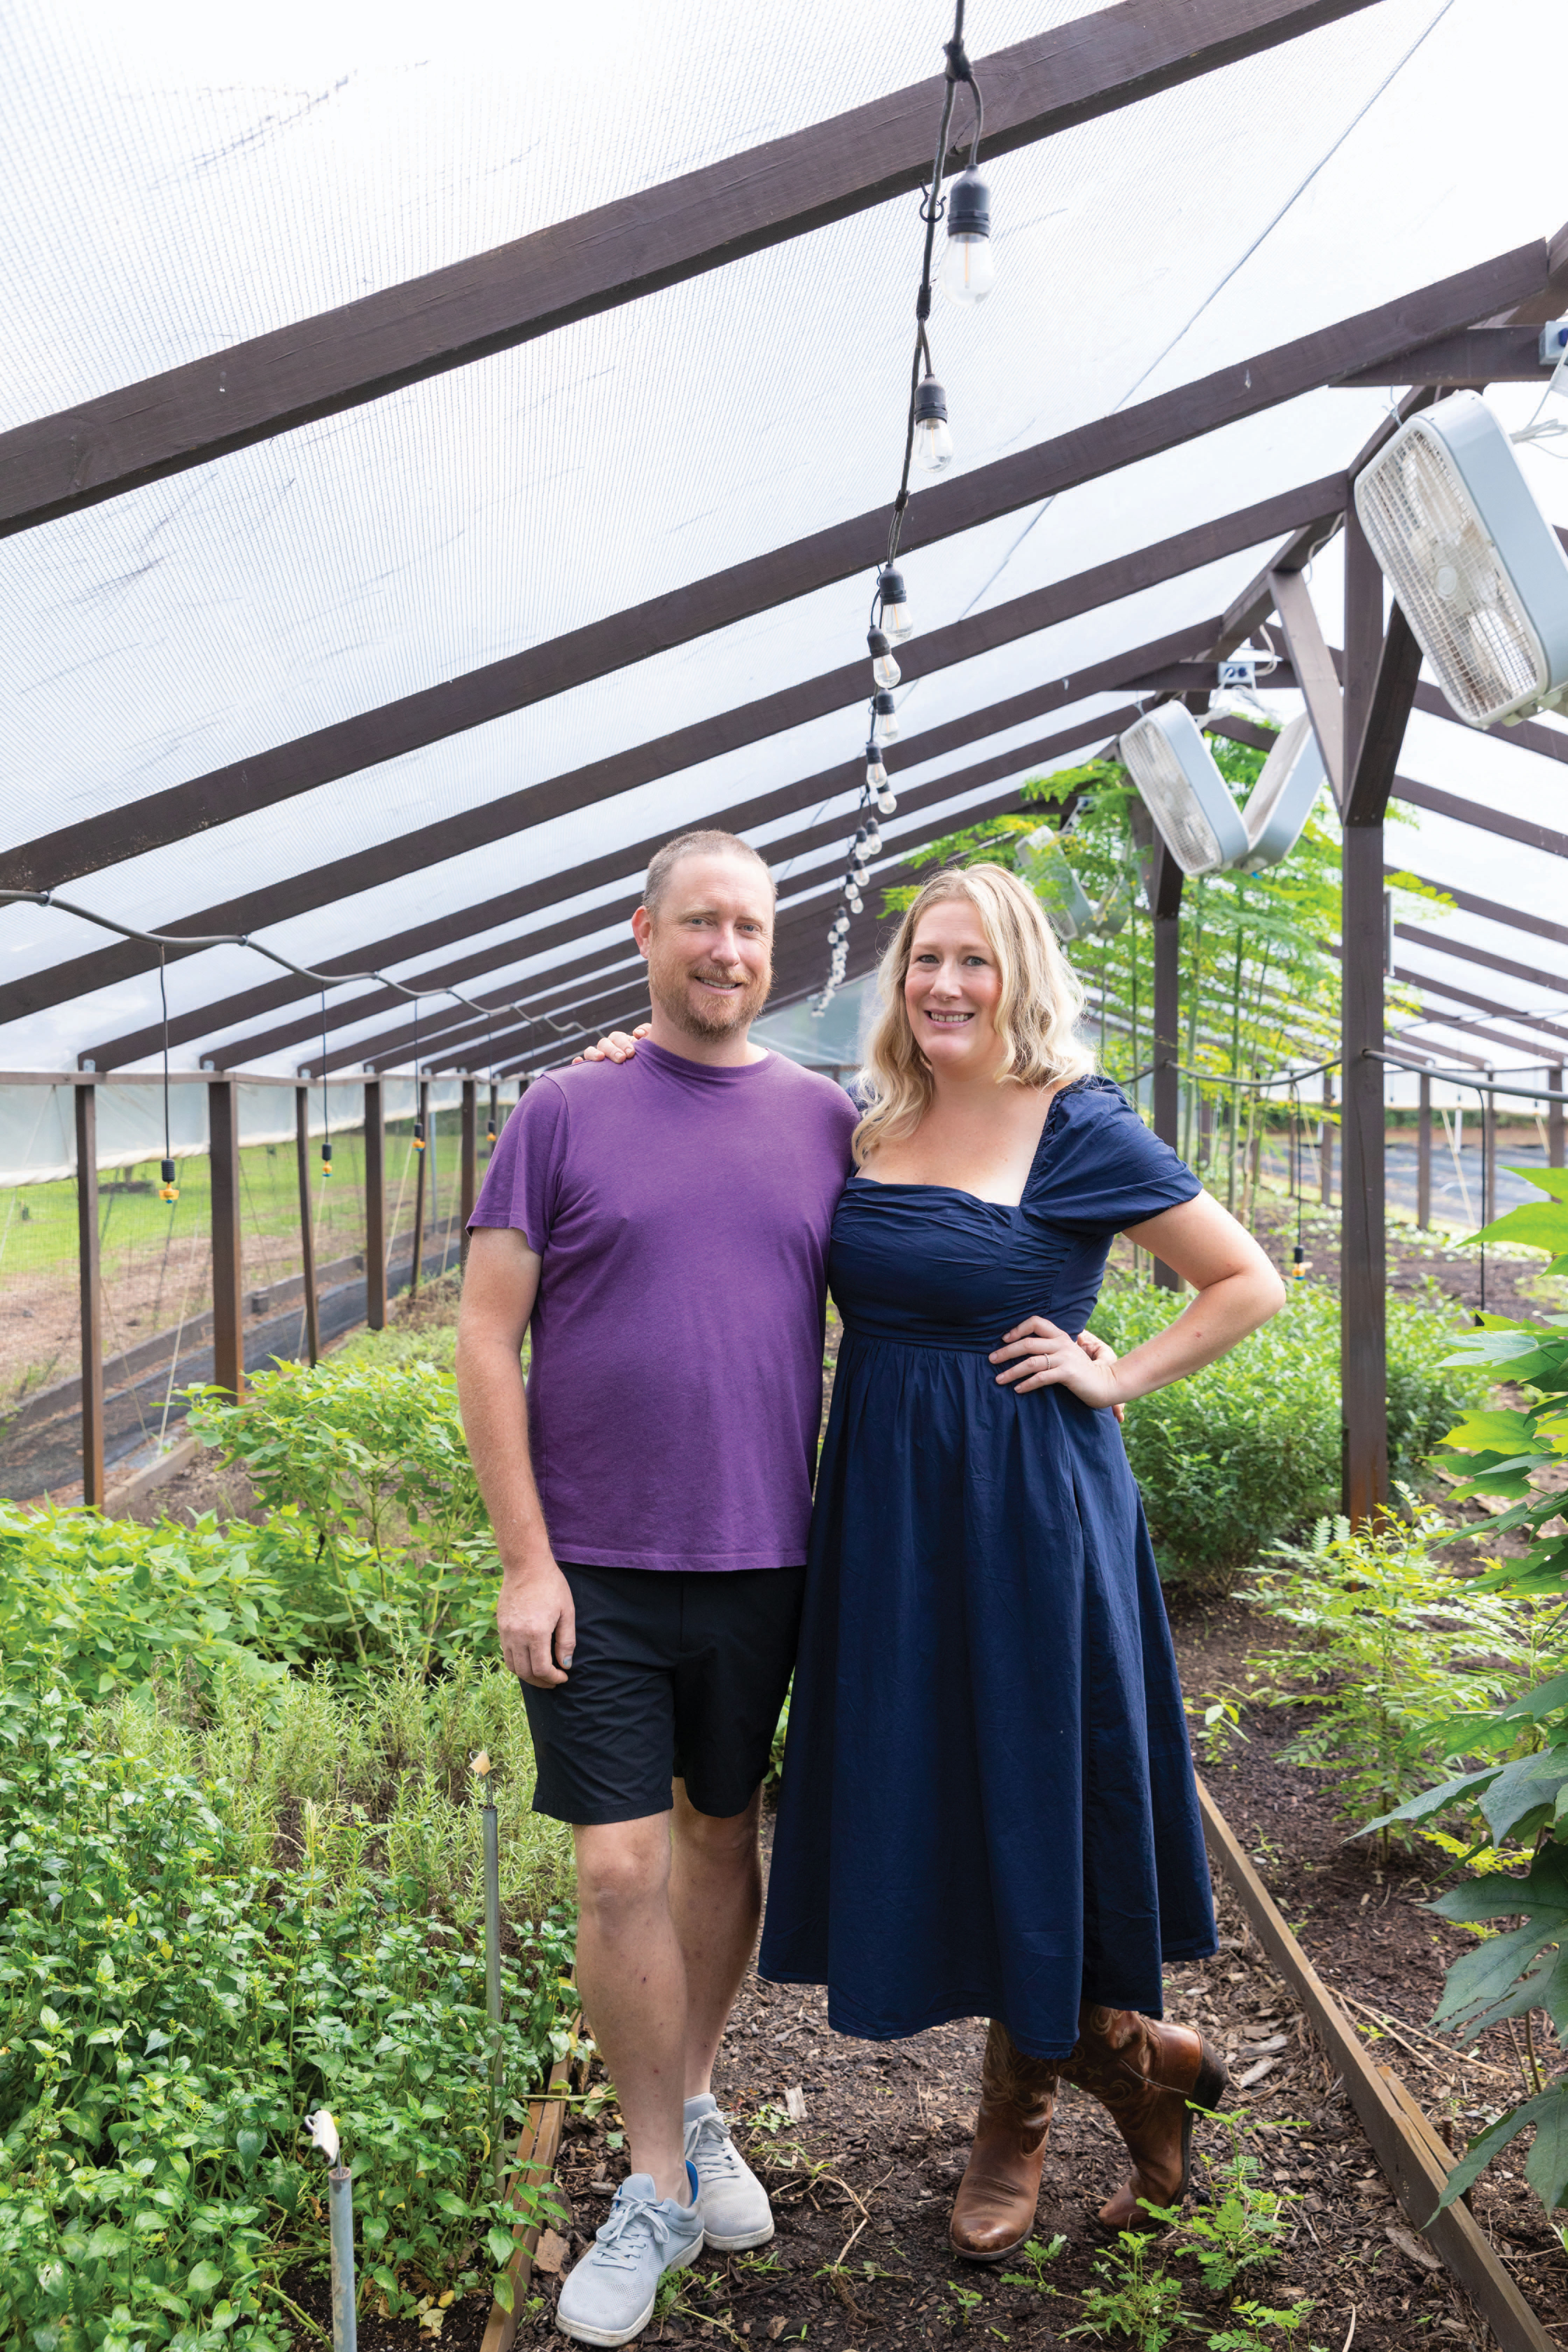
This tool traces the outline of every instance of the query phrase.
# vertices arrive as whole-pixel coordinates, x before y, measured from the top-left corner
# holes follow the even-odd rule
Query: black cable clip
[[[973,77],[962,36],[956,36],[942,46],[946,59],[945,77],[952,83],[963,82],[973,84]]]
[[[928,279],[921,284],[918,293],[915,314],[918,321],[923,324],[931,317],[932,303],[932,289]]]

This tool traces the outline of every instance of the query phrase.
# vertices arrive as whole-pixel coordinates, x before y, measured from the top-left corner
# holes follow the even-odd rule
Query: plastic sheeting
[[[11,677],[0,822],[11,841],[115,807],[696,580],[890,497],[896,483],[920,223],[910,197],[167,482],[0,542],[0,611]],[[850,107],[937,69],[945,5],[849,20],[820,0],[697,1],[680,16],[595,0],[548,24],[487,8],[446,19],[340,0],[236,19],[176,5],[147,22],[90,0],[18,0],[0,98],[7,194],[0,423],[18,422],[424,271]],[[1551,0],[1515,0],[1502,26],[1486,0],[1384,0],[1346,21],[991,164],[1000,270],[996,293],[973,315],[939,308],[932,334],[964,471],[1554,230],[1563,208],[1552,55],[1560,14]],[[84,878],[65,894],[126,921],[162,926],[371,846],[853,659],[863,642],[867,581],[829,587],[493,723]],[[908,566],[922,632],[1344,465],[1386,409],[1384,394],[1324,391],[922,551]],[[854,708],[380,886],[344,889],[266,933],[301,961],[340,960],[388,941],[387,969],[438,976],[438,959],[397,960],[399,932],[842,761],[845,784],[820,809],[848,816],[862,721]],[[1004,736],[922,764],[921,731],[1217,611],[1268,555],[1265,546],[923,679],[911,641],[898,781],[927,782],[1011,747]],[[1410,773],[1568,828],[1564,772],[1526,751],[1417,719],[1405,751]],[[1425,816],[1390,855],[1510,905],[1544,908],[1561,898],[1557,860]],[[157,1013],[154,972],[0,1027],[0,1068],[58,1068]],[[105,935],[53,908],[0,909],[0,976],[16,980],[100,948]],[[624,935],[609,925],[567,948],[530,952],[529,935],[625,898],[627,876],[490,935],[517,950],[468,987],[499,990]],[[273,976],[256,955],[226,946],[169,964],[169,1005],[182,1013]],[[971,0],[973,56],[1089,11],[1073,0]],[[1544,450],[1527,460],[1554,515],[1568,513],[1561,468]],[[1542,942],[1540,1003],[1568,993],[1568,956]],[[792,892],[837,878],[835,849],[783,869]],[[943,817],[942,808],[885,827],[889,854]],[[1338,598],[1335,551],[1312,581],[1327,618]],[[1496,946],[1500,926],[1453,916],[1452,936]],[[811,811],[757,832],[763,848],[810,822]],[[1497,395],[1513,423],[1536,401],[1523,390]],[[177,1050],[191,1069],[230,1029]],[[256,1065],[288,1074],[308,1045]]]
[[[0,1190],[68,1178],[77,1170],[73,1087],[0,1083]],[[97,1087],[98,1167],[102,1171],[155,1162],[164,1155],[164,1114],[162,1089],[152,1086],[113,1085]],[[240,1084],[237,1091],[241,1146],[295,1142],[294,1094],[284,1087]],[[206,1154],[210,1148],[205,1087],[182,1082],[171,1087],[169,1097],[170,1155],[177,1160]],[[317,1137],[360,1128],[364,1117],[362,1085],[331,1085],[324,1115],[321,1088],[310,1088],[310,1133]],[[415,1082],[394,1078],[384,1083],[383,1112],[387,1120],[413,1117],[416,1105]],[[450,1108],[461,1101],[459,1081],[429,1081],[432,1111]]]

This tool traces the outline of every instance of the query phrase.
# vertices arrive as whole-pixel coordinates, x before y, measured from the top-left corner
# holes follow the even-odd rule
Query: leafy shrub
[[[1541,1600],[1550,1604],[1549,1635],[1557,1646],[1542,1684],[1486,1712],[1455,1712],[1451,1703],[1424,1734],[1429,1752],[1459,1769],[1371,1826],[1434,1820],[1460,1808],[1479,1810],[1490,1852],[1523,1868],[1490,1868],[1441,1897],[1431,1906],[1448,1919],[1475,1925],[1522,1921],[1490,1934],[1450,1967],[1436,2019],[1470,2039],[1493,2024],[1546,2009],[1561,2042],[1568,2042],[1568,1656],[1562,1649],[1563,1601],[1568,1589],[1568,1526],[1557,1477],[1568,1449],[1568,1315],[1537,1320],[1489,1317],[1458,1340],[1457,1361],[1523,1390],[1519,1407],[1467,1413],[1445,1440],[1467,1475],[1456,1494],[1498,1498],[1509,1506],[1490,1527],[1495,1535],[1527,1528],[1532,1538],[1524,1560],[1501,1562],[1475,1589]],[[1525,2175],[1549,2210],[1568,2203],[1568,2074],[1543,2084],[1538,2072],[1534,2095],[1504,2112],[1479,2136],[1446,2183],[1442,2204],[1448,2205],[1527,2125],[1535,2126]],[[1544,1250],[1552,1256],[1549,1275],[1568,1274],[1568,1173],[1559,1170],[1515,1170],[1548,1198],[1528,1201],[1475,1236]]]
[[[253,2352],[285,2352],[291,2340],[278,2280],[289,2260],[321,2250],[325,2229],[300,2142],[305,2112],[325,2100],[342,2130],[367,2269],[395,2311],[412,2310],[411,2276],[474,2285],[473,2252],[486,2242],[499,2263],[511,2242],[493,2194],[489,2149],[563,2043],[558,1989],[571,1938],[558,1919],[537,1931],[521,1967],[504,1960],[507,2017],[501,2045],[507,2097],[496,2112],[481,1956],[426,1912],[423,1890],[360,1870],[337,1884],[311,1864],[285,1879],[249,1860],[229,1788],[92,1744],[82,1703],[47,1684],[0,1693],[0,1836],[5,1852],[6,1901],[0,1929],[0,2339],[55,2352],[129,2352],[132,2346],[215,2352],[238,2323]]]
[[[1250,1590],[1252,1604],[1307,1637],[1296,1645],[1256,1662],[1271,1674],[1275,1704],[1310,1705],[1313,1719],[1284,1752],[1289,1761],[1335,1768],[1335,1787],[1347,1812],[1360,1820],[1384,1813],[1428,1776],[1433,1711],[1483,1709],[1516,1692],[1532,1658],[1529,1623],[1517,1606],[1479,1591],[1432,1555],[1451,1531],[1436,1511],[1416,1507],[1411,1525],[1391,1511],[1353,1532],[1345,1518],[1320,1521],[1310,1545],[1276,1547],[1279,1567],[1259,1570]]]
[[[1141,1486],[1161,1572],[1168,1579],[1223,1579],[1337,1508],[1341,1462],[1339,1304],[1337,1295],[1321,1285],[1296,1285],[1282,1312],[1224,1357],[1189,1378],[1128,1404],[1123,1432],[1133,1473]],[[1441,1287],[1429,1284],[1426,1297],[1388,1300],[1388,1422],[1394,1475],[1408,1482],[1458,1411],[1485,1395],[1485,1376],[1452,1364],[1455,1311]],[[1185,1304],[1179,1296],[1112,1276],[1091,1318],[1091,1328],[1122,1354],[1163,1328]]]

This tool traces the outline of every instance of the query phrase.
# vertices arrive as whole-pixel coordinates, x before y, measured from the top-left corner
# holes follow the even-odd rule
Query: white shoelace
[[[734,2176],[741,2169],[741,2160],[731,2142],[725,2118],[721,2111],[711,2110],[698,2118],[687,2154],[695,2166],[700,2179]]]
[[[652,2200],[626,2198],[623,2191],[616,2197],[609,2217],[595,2233],[596,2246],[603,2251],[595,2259],[615,2266],[634,2267],[638,2260],[638,2247],[622,2242],[635,2226],[641,2225],[648,2231],[658,2250],[662,2251],[671,2236],[670,2225]]]

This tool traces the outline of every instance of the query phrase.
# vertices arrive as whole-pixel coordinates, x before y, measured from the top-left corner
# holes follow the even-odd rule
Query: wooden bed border
[[[1440,2214],[1435,2211],[1454,2159],[1406,2085],[1392,2068],[1373,2063],[1353,2024],[1316,1971],[1202,1780],[1197,1785],[1205,1834],[1212,1862],[1235,1892],[1269,1959],[1297,1996],[1325,2051],[1342,2077],[1345,2090],[1405,2216],[1463,2288],[1479,2315],[1489,2325],[1500,2352],[1552,2352],[1553,2345],[1469,2210],[1459,2201]]]
[[[553,2065],[544,2090],[531,2101],[516,2146],[512,2179],[506,2201],[517,2206],[523,2189],[546,2187],[552,2179],[562,2135],[569,2081],[581,2054],[576,2047],[583,2022],[580,2013],[572,2022],[572,2048]],[[513,2285],[513,2310],[510,2313],[493,2302],[479,2352],[510,2352],[542,2229],[536,2220],[520,2229],[506,2273]]]

